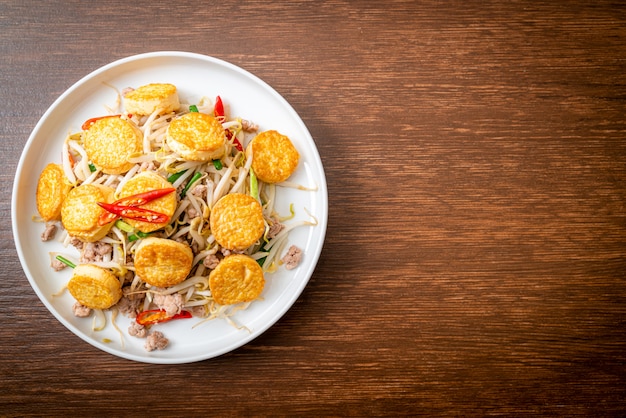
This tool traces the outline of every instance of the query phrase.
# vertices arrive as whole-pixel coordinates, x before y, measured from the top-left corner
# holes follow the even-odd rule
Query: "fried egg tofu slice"
[[[94,309],[108,309],[117,303],[122,297],[122,288],[120,280],[114,274],[108,270],[92,264],[79,264],[74,269],[73,274],[68,283],[67,287],[70,293],[78,302],[87,307]]]
[[[265,284],[265,279],[262,269],[256,261],[249,256],[241,254],[235,254],[225,257],[209,275],[209,285],[213,299],[220,305],[228,305],[243,302],[249,302],[258,298],[262,292]]]
[[[142,240],[135,251],[134,264],[137,276],[145,282],[153,286],[162,287],[167,287],[175,285],[185,280],[192,268],[193,254],[189,245],[169,239],[153,237],[149,237]]]
[[[245,250],[259,240],[262,236],[265,230],[265,224],[261,204],[255,199],[249,195],[238,193],[232,193],[224,196],[217,202],[211,211],[209,221],[211,231],[219,245],[226,249],[235,250]]]
[[[290,177],[297,167],[299,160],[299,153],[289,138],[275,130],[270,130],[259,133],[248,145],[246,151],[248,156],[252,153],[252,168],[257,178],[267,183],[280,183]]]
[[[217,119],[210,115],[198,112],[191,112],[180,117],[172,121],[168,127],[166,137],[166,141],[170,149],[178,154],[183,158],[187,160],[204,162],[219,158],[223,156],[225,152],[226,136],[225,131],[222,125]]]
[[[112,222],[102,226],[98,224],[100,216],[106,212],[96,203],[100,202],[111,203],[114,197],[114,189],[110,187],[96,184],[83,184],[70,190],[62,205],[61,212],[61,219],[63,226],[67,231],[70,236],[75,237],[85,242],[94,242],[99,240],[105,236],[109,231],[113,224]]]
[[[124,106],[127,113],[139,115],[151,115],[155,110],[159,109],[159,114],[163,114],[173,112],[179,110],[180,104],[176,86],[166,83],[152,83],[140,87],[125,94],[123,98]]]
[[[172,188],[172,184],[156,173],[151,171],[145,171],[136,175],[127,181],[122,187],[119,193],[119,199],[137,194],[165,188]],[[176,193],[173,192],[142,205],[140,207],[167,215],[170,220],[176,209],[177,201]],[[146,233],[152,232],[161,228],[169,224],[169,221],[161,223],[154,223],[124,218],[124,221],[140,231]]]
[[[41,217],[45,221],[60,220],[62,203],[73,186],[69,181],[65,175],[62,166],[54,163],[49,163],[42,171],[39,177],[36,192],[36,199],[37,209]]]
[[[100,119],[93,123],[85,133],[84,138],[84,147],[90,160],[105,173],[110,174],[121,174],[127,172],[135,163],[129,162],[129,158],[134,155],[141,152],[143,148],[143,134],[133,122],[114,116]]]

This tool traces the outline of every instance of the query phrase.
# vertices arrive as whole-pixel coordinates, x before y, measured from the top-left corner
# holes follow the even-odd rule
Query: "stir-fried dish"
[[[302,187],[287,181],[298,167],[300,155],[290,139],[276,130],[260,131],[253,122],[229,114],[229,109],[218,95],[214,100],[205,98],[196,103],[181,103],[176,86],[169,84],[150,84],[121,91],[116,108],[84,122],[79,132],[69,133],[63,144],[60,161],[49,163],[40,173],[36,194],[38,221],[45,223],[42,241],[61,241],[67,251],[50,253],[53,270],[74,269],[66,287],[75,300],[73,311],[77,317],[93,317],[100,328],[106,311],[111,311],[113,320],[118,313],[134,318],[127,332],[132,336],[146,338],[145,347],[148,351],[166,348],[169,340],[158,328],[158,324],[168,321],[196,317],[205,320],[223,318],[233,324],[232,315],[260,298],[266,285],[266,274],[280,268],[295,269],[302,256],[302,250],[289,243],[289,232],[296,227],[315,224],[315,220],[296,222],[292,208],[288,213],[278,213],[275,204],[282,187]]]

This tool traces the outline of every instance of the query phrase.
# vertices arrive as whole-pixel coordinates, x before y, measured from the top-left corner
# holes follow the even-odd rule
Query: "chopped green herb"
[[[223,167],[221,160],[217,159],[215,159],[212,161],[214,166],[217,170],[221,170]]]
[[[92,163],[89,163],[89,169],[91,173],[92,171],[92,173],[96,171],[97,170],[96,166]]]
[[[251,167],[250,169],[250,194],[254,199],[259,200],[259,196],[258,181],[253,169]]]
[[[196,112],[197,114],[198,110],[198,109],[196,105],[190,105],[189,107],[189,111],[192,112]]]
[[[129,224],[121,220],[117,220],[115,223],[116,227],[130,235],[128,235],[128,240],[131,242],[135,241],[140,238],[146,238],[151,234],[142,232],[137,230]]]
[[[121,230],[127,233],[132,233],[134,230],[134,228],[129,224],[121,220],[117,220],[115,223],[115,226]]]
[[[145,238],[151,235],[149,234],[151,233],[147,233],[140,231],[136,231],[135,235],[136,235],[140,238]]]
[[[187,170],[187,169],[180,171],[173,174],[168,177],[167,180],[168,182],[173,183],[181,177]]]
[[[141,231],[137,231],[133,234],[128,236],[128,240],[131,242],[135,241],[141,238],[145,238],[151,235],[149,233],[145,233]]]
[[[184,198],[188,190],[189,190],[193,183],[194,183],[199,179],[201,178],[202,174],[203,173],[197,172],[196,172],[190,180],[185,186],[181,193],[181,198]]]
[[[264,240],[261,246],[258,251],[259,252],[265,252],[267,251],[266,248],[265,248],[268,243],[267,239],[264,239]],[[267,258],[267,255],[256,260],[259,265],[259,266],[263,267],[264,264]]]
[[[56,259],[69,267],[74,268],[76,267],[76,265],[67,259],[60,255],[58,255],[57,254]]]

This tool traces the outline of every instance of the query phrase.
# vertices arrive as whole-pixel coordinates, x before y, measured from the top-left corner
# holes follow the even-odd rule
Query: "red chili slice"
[[[119,216],[110,212],[106,211],[102,213],[98,220],[98,224],[99,226],[103,226],[118,219],[120,217]]]
[[[119,205],[135,207],[136,206],[140,206],[171,193],[177,190],[174,188],[166,188],[162,189],[157,189],[125,197],[113,202],[114,205]]]
[[[222,100],[220,96],[218,95],[215,102],[214,109],[214,116],[217,118],[224,118],[225,114],[225,112]]]
[[[157,189],[133,195],[118,200],[109,205],[125,207],[137,207],[152,201],[175,191],[175,188],[166,188],[162,189]],[[107,211],[100,216],[98,223],[101,226],[114,221],[120,217],[119,213],[110,211],[101,205]],[[119,209],[121,212],[122,208]],[[164,216],[163,214],[159,214]]]
[[[107,211],[113,214],[124,218],[151,223],[163,223],[168,222],[170,218],[168,215],[158,212],[138,207],[120,205],[110,204],[102,202],[98,202],[97,204]],[[109,218],[102,216],[99,220],[99,224]],[[104,222],[103,225],[109,222]]]
[[[215,102],[214,109],[214,116],[223,123],[225,119],[225,111],[224,107],[223,102],[220,96],[218,95]],[[232,141],[237,150],[243,152],[243,147],[239,140],[235,137],[231,131],[226,130],[227,139]]]
[[[243,147],[241,143],[233,134],[230,130],[226,130],[226,136],[228,140],[232,141],[232,142],[236,149],[242,152],[244,151]]]
[[[185,319],[192,318],[192,314],[189,312],[184,310],[174,315],[167,315],[167,312],[165,310],[156,309],[152,310],[147,310],[142,312],[138,314],[136,318],[136,322],[141,325],[150,325],[158,323],[161,323],[176,319]]]

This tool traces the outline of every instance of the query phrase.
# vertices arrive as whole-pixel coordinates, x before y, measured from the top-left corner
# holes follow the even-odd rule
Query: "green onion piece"
[[[250,194],[254,199],[259,200],[259,194],[258,181],[253,169],[251,167],[250,169]]]
[[[137,230],[134,234],[128,236],[129,243],[137,240],[141,238],[145,238],[150,236],[150,234],[149,233],[145,233]]]
[[[134,230],[134,228],[129,224],[121,220],[117,220],[115,223],[115,226],[121,230],[127,233],[132,233]]]
[[[266,246],[268,243],[268,241],[265,237],[263,242],[261,246],[258,250],[258,252],[266,252]],[[267,255],[256,260],[259,265],[259,266],[263,267],[264,264],[267,258]]]
[[[68,266],[75,269],[76,265],[67,259],[60,255],[57,255],[56,258],[59,261]]]
[[[121,220],[117,220],[114,225],[128,234],[133,234],[128,236],[129,241],[131,242],[135,241],[140,238],[146,238],[151,234],[142,232],[137,230],[129,224]]]
[[[214,166],[217,170],[221,170],[223,167],[221,160],[217,159],[215,159],[212,161]]]
[[[181,194],[181,198],[184,198],[187,192],[193,183],[197,181],[203,175],[199,172],[196,172],[191,179],[186,185],[182,191]]]
[[[95,165],[93,163],[89,163],[89,169],[91,173],[95,172],[97,169]]]
[[[192,112],[198,112],[198,110],[197,106],[192,104],[192,105],[189,106],[189,111]]]
[[[184,174],[187,170],[187,169],[180,171],[169,176],[167,179],[168,182],[173,183]]]

